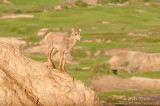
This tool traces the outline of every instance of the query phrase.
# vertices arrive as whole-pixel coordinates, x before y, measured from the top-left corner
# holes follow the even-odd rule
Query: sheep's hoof
[[[49,68],[56,69],[56,67],[52,65],[48,65]]]
[[[55,65],[52,65],[52,68],[55,69],[56,69]]]

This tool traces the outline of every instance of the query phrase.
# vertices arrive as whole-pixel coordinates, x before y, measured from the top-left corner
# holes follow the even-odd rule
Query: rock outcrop
[[[62,73],[61,73],[57,70],[48,68],[46,64],[42,63],[43,62],[34,61],[24,56],[19,49],[15,47],[10,44],[4,43],[0,43],[0,105],[5,106],[9,105],[16,106],[20,106],[24,105],[31,106],[38,105],[51,106],[55,106],[57,105],[62,106],[66,105],[70,106],[75,105],[84,105],[88,106],[99,105],[99,100],[96,94],[89,88],[84,86],[84,85],[81,81],[75,80],[70,76],[68,74]]]
[[[26,46],[27,42],[23,40],[23,37],[0,37],[0,42],[9,43],[10,43],[15,46],[19,47],[23,47]]]

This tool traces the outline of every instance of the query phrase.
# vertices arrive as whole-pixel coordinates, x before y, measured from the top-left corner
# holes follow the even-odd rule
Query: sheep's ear
[[[81,32],[81,29],[78,30]]]

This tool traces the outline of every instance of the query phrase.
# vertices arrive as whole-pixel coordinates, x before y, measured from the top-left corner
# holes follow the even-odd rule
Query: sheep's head
[[[76,31],[73,27],[72,29],[72,37],[73,35],[75,39],[79,41],[81,40],[81,35],[80,37],[81,29],[77,30]]]

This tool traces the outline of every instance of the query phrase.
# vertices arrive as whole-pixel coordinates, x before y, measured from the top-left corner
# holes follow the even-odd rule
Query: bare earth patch
[[[63,9],[61,5],[57,5],[59,6],[56,6],[55,5],[54,10],[62,10]]]
[[[125,2],[123,3],[117,3],[117,6],[122,6],[120,7],[125,6],[129,4],[129,2]]]
[[[121,6],[119,7],[125,6],[129,4],[129,2],[126,2],[122,3],[116,3],[118,4],[112,3],[108,3],[108,5],[114,5]]]
[[[80,69],[84,70],[88,70],[92,68],[90,67],[83,67]]]
[[[126,51],[126,48],[110,48],[112,49],[108,49],[104,51],[104,55],[109,55],[113,56],[122,51]]]
[[[81,0],[84,2],[88,4],[92,4],[93,5],[97,4],[98,0]],[[70,2],[70,3],[74,3],[79,0],[64,0]]]
[[[107,40],[106,43],[112,43],[112,40]]]
[[[92,4],[93,5],[97,4],[98,0],[82,0],[82,1],[87,3],[88,4]]]
[[[2,15],[0,18],[1,19],[16,18],[34,18],[34,15],[24,14],[4,14],[6,15]]]
[[[91,29],[98,29],[98,27],[91,27]]]
[[[116,50],[118,51],[112,51],[111,54],[112,56],[108,62],[111,66],[112,69],[124,69],[130,72],[144,72],[159,71],[160,69],[160,53],[145,53],[134,51],[120,51]],[[109,51],[108,54],[110,54]]]
[[[152,4],[148,2],[143,4],[146,6],[150,6]]]
[[[102,21],[102,24],[110,24],[110,22],[106,21]]]
[[[101,51],[99,50],[97,50],[94,55],[95,56],[96,56],[100,55]]]
[[[148,36],[148,34],[140,34],[131,32],[127,34],[129,35],[127,36]]]
[[[101,43],[99,42],[104,42],[104,39],[95,39],[91,40],[84,40],[81,42],[88,42],[86,43],[94,42]]]
[[[160,79],[142,78],[144,77],[134,77],[127,79],[119,78],[118,76],[112,75],[105,75],[101,76],[98,76],[91,78],[91,82],[92,82],[95,88],[96,89],[103,92],[107,91],[118,90],[136,90],[140,89],[144,90],[151,89],[159,89],[160,87]]]
[[[23,48],[26,44],[26,41],[22,40],[24,38],[20,37],[0,37],[0,42],[11,43],[13,45],[18,47],[23,46]]]
[[[84,52],[89,56],[91,56],[91,50],[87,50],[87,51]]]
[[[84,47],[80,46],[77,46],[73,47],[73,49],[82,49]]]
[[[92,40],[84,40],[81,42],[88,42],[86,43],[93,42],[93,40]]]
[[[47,28],[43,28],[39,30],[37,34],[38,36],[42,36],[46,34],[49,29]]]
[[[10,4],[13,3],[7,0],[1,0],[3,1],[3,3]]]

